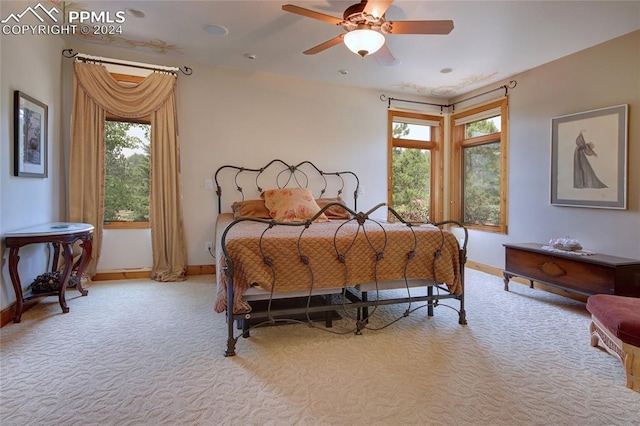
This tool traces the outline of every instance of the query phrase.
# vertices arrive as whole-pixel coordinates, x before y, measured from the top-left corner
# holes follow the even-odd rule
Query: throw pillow
[[[265,205],[269,211],[272,218],[278,221],[289,222],[296,222],[305,221],[311,218],[321,210],[316,202],[311,191],[307,188],[283,188],[281,189],[273,189],[265,190],[262,195],[265,201]],[[322,214],[314,221],[319,222],[328,221],[326,215]]]
[[[350,213],[346,210],[339,206],[335,205],[330,207],[324,212],[328,219],[333,220],[346,220],[350,219]],[[344,201],[339,197],[334,198],[322,198],[316,199],[316,202],[321,209],[330,203],[339,203],[345,205]]]
[[[261,199],[254,200],[247,200],[239,202],[232,203],[232,210],[234,214],[234,218],[244,217],[259,218],[264,218],[269,219],[271,218],[269,210],[265,207],[265,201]]]

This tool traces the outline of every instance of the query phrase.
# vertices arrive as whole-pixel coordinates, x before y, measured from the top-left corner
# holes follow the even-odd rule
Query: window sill
[[[507,226],[498,226],[484,225],[468,224],[464,224],[465,227],[470,230],[473,230],[489,232],[501,234],[507,234],[506,227]]]
[[[150,229],[151,227],[149,222],[105,222],[102,229]]]

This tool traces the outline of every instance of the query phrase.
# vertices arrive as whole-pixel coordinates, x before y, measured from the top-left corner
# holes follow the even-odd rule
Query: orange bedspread
[[[446,284],[450,292],[458,295],[462,294],[462,289],[458,241],[452,233],[430,225],[415,226],[411,228],[401,223],[393,224],[366,221],[363,229],[355,220],[350,222],[334,221],[312,224],[306,229],[302,226],[277,225],[269,229],[267,224],[250,221],[242,221],[231,228],[226,237],[226,245],[234,266],[234,313],[246,312],[250,310],[248,303],[242,299],[242,294],[251,286],[258,286],[264,289],[280,292],[307,290],[312,288],[347,287],[368,282],[415,278],[433,280]],[[222,233],[233,220],[231,213],[219,214],[216,227],[217,295],[215,306],[215,312],[224,312],[227,306],[226,277],[224,271],[225,261],[221,243]],[[440,256],[434,256],[440,250]]]

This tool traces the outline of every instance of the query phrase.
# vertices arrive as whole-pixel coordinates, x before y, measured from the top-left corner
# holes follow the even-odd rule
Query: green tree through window
[[[500,220],[500,143],[491,143],[482,145],[464,148],[464,165],[463,200],[464,222],[469,224],[486,225],[498,225]]]
[[[429,221],[430,195],[430,168],[431,164],[430,151],[421,149],[394,147],[392,151],[393,163],[393,175],[392,179],[393,185],[393,207],[404,219],[414,221]]]
[[[500,183],[501,153],[499,135],[497,141],[488,141],[482,144],[463,147],[463,205],[464,223],[471,224],[496,226],[500,224]],[[465,135],[467,139],[499,133],[500,116],[479,120],[465,125]]]
[[[505,97],[452,114],[450,131],[451,149],[451,174],[449,200],[449,211],[451,218],[477,230],[506,234],[508,229],[508,101]]]
[[[131,123],[119,121],[105,121],[105,130],[106,152],[104,218],[104,222],[147,222],[149,218],[150,150],[149,138],[150,132],[150,126],[146,124]]]
[[[405,220],[414,221],[430,221],[434,210],[432,164],[434,160],[433,150],[437,148],[437,144],[434,140],[435,136],[433,122],[440,118],[421,114],[395,111],[390,113],[391,136],[389,153],[390,157],[390,186],[389,203]],[[389,220],[395,220],[390,215]]]
[[[401,138],[405,136],[409,135],[410,131],[409,126],[407,123],[400,123],[394,122],[393,124],[393,128],[392,132],[394,138]]]

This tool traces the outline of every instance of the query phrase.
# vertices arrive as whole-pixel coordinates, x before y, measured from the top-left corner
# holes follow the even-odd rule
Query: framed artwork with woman
[[[627,183],[627,104],[557,117],[552,119],[551,174],[551,205],[582,207],[626,209]]]

